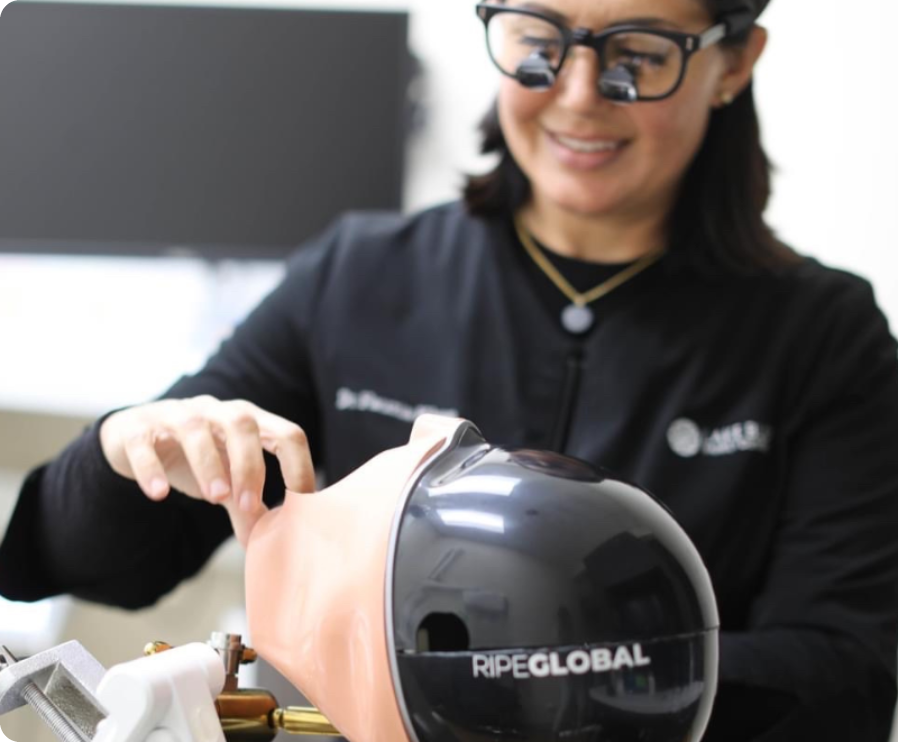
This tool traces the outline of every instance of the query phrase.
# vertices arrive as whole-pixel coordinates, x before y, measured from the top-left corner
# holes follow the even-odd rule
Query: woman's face
[[[511,78],[503,76],[498,98],[499,120],[510,151],[530,182],[537,205],[550,206],[585,216],[612,215],[637,218],[665,215],[671,206],[680,181],[703,139],[712,109],[724,91],[732,53],[716,45],[692,55],[681,88],[667,100],[620,105],[604,98],[598,92],[599,63],[596,53],[587,47],[573,46],[554,86],[544,93],[527,89]],[[596,31],[634,19],[657,19],[656,27],[692,33],[702,33],[714,23],[702,0],[540,0],[536,2],[509,1],[506,7],[520,7],[560,15],[570,28],[583,27]]]

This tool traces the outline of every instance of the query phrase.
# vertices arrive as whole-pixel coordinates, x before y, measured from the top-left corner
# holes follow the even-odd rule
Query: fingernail
[[[150,484],[150,490],[152,497],[157,498],[163,497],[167,491],[168,487],[166,480],[157,477],[152,480]]]
[[[213,481],[210,488],[210,496],[216,501],[224,498],[229,494],[230,490],[229,486],[224,480],[219,478]]]
[[[256,504],[256,499],[254,495],[250,492],[246,492],[241,496],[240,503],[240,507],[243,511],[247,512],[251,512],[255,510]]]

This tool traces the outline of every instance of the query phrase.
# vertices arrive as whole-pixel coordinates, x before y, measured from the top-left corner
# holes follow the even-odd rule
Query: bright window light
[[[477,492],[490,495],[509,496],[521,479],[513,477],[489,476],[478,476],[474,475],[448,484],[438,488],[433,493],[434,497],[455,494],[466,494]]]
[[[446,525],[468,527],[498,533],[504,533],[505,529],[504,517],[497,515],[478,511],[449,509],[437,511],[441,519]]]

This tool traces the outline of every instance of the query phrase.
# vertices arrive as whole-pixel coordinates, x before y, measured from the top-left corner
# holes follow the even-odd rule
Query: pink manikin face
[[[550,453],[491,447],[470,422],[429,416],[416,421],[409,444],[383,452],[335,485],[315,494],[287,493],[284,505],[264,515],[249,535],[246,566],[247,605],[251,640],[257,650],[312,701],[344,736],[355,742],[401,742],[433,738],[433,729],[466,729],[473,741],[485,726],[531,731],[520,738],[541,739],[547,723],[570,729],[608,714],[614,728],[625,723],[635,729],[665,725],[677,739],[697,738],[706,724],[717,678],[717,615],[711,582],[697,550],[670,514],[645,492],[597,472],[584,463]],[[564,687],[564,715],[558,716],[559,685],[545,679],[546,647],[556,647],[556,660],[574,645],[583,657],[622,656],[619,666],[593,664],[568,673],[558,664],[556,676],[591,674]],[[510,648],[515,648],[514,704],[507,704],[509,686],[488,671],[489,659],[511,663]],[[635,586],[621,594],[621,580],[606,574],[620,558],[629,565],[625,583]],[[671,711],[669,697],[690,698],[689,712]],[[642,641],[651,643],[654,654],[643,655]],[[511,705],[522,710],[520,718],[509,717]],[[619,697],[623,687],[634,699]]]
[[[435,453],[464,421],[425,415],[416,422],[408,445],[384,452],[333,486],[315,494],[287,493],[284,505],[267,513],[252,530],[247,547],[246,572],[246,596],[251,638],[256,650],[298,688],[353,742],[402,742],[409,739],[398,706],[389,661],[385,620],[386,574],[391,535],[402,496],[414,471]]]

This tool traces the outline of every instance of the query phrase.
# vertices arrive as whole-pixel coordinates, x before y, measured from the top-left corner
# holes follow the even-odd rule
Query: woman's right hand
[[[149,498],[162,501],[173,488],[195,498],[226,506],[238,539],[245,545],[252,527],[267,509],[262,501],[265,470],[263,450],[277,455],[286,487],[297,492],[313,492],[315,479],[311,456],[304,431],[294,423],[263,410],[244,400],[221,401],[208,395],[195,398],[162,400],[126,409],[112,414],[100,426],[100,441],[104,455],[114,472],[135,481]]]

